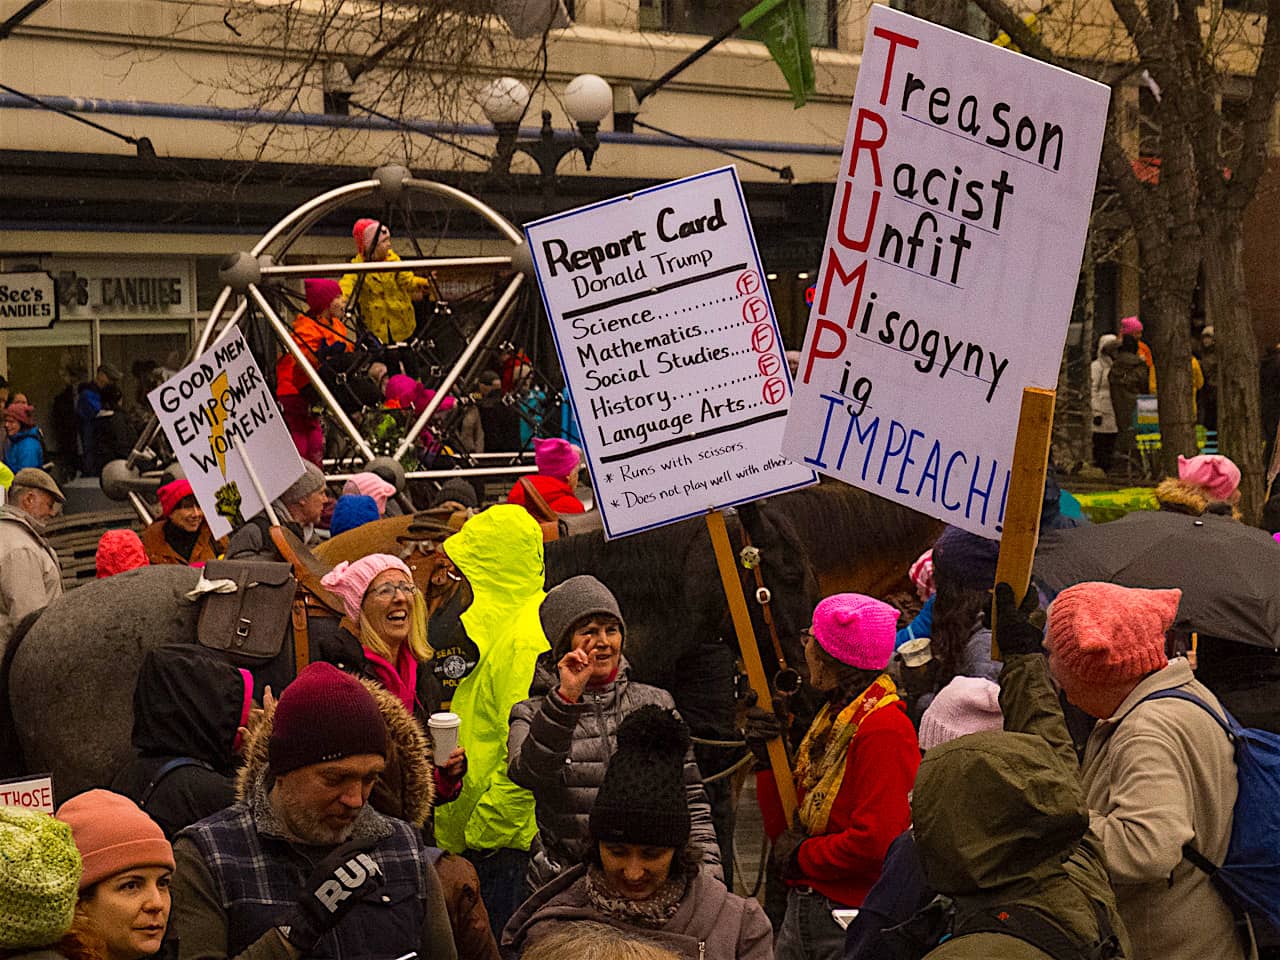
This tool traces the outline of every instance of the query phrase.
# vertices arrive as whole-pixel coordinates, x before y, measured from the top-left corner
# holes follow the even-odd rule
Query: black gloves
[[[794,824],[779,835],[773,842],[772,858],[775,866],[783,879],[795,879],[801,876],[801,872],[798,861],[799,850],[803,842],[809,838],[798,824]]]
[[[316,866],[305,882],[287,930],[280,930],[288,943],[305,954],[312,952],[320,940],[337,925],[356,903],[380,889],[384,882],[382,871],[368,852],[374,843],[366,841],[354,841],[340,846]]]
[[[994,640],[1002,655],[1043,654],[1043,627],[1032,622],[1033,615],[1039,621],[1039,596],[1034,586],[1030,586],[1020,607],[1015,602],[1011,585],[1002,582],[996,585],[994,593],[994,604],[996,611]],[[984,619],[990,628],[990,615],[985,615]]]
[[[757,706],[751,706],[745,712],[744,737],[750,750],[758,762],[766,767],[770,765],[768,750],[768,743],[782,735],[783,730],[781,722],[775,713]]]

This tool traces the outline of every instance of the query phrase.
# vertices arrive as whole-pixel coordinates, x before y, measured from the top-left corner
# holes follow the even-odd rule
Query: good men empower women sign
[[[782,449],[793,460],[983,536],[1000,537],[1022,393],[1027,386],[1055,387],[1089,219],[1110,92],[1107,86],[876,4],[872,10],[810,319]]]

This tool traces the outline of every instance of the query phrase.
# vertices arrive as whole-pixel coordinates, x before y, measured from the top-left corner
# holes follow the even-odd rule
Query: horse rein
[[[799,691],[800,675],[788,664],[771,610],[772,593],[765,584],[761,567],[763,556],[760,550],[752,544],[746,525],[741,524],[744,548],[739,555],[741,565],[753,573],[757,589],[755,598],[760,607],[779,667],[773,678],[774,693],[784,696],[789,696]]]

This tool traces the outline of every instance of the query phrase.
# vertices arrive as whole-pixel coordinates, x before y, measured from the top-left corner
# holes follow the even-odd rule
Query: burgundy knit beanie
[[[1164,635],[1174,622],[1182,593],[1179,589],[1157,590],[1128,588],[1108,583],[1090,582],[1071,586],[1059,594],[1049,607],[1046,645],[1051,653],[1053,668],[1061,680],[1065,675],[1082,683],[1110,685],[1136,680],[1167,665]]]
[[[276,707],[268,748],[270,769],[276,776],[310,765],[362,754],[387,755],[387,731],[380,711],[372,695],[353,677],[324,662],[315,662],[304,668],[281,695]]]

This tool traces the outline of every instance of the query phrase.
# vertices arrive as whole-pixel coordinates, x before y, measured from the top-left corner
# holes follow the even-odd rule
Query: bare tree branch
[[[1243,210],[1252,198],[1265,168],[1271,125],[1277,99],[1280,94],[1280,0],[1267,0],[1267,22],[1261,52],[1246,105],[1243,129],[1243,142],[1239,161],[1226,188],[1224,201],[1235,209]]]

